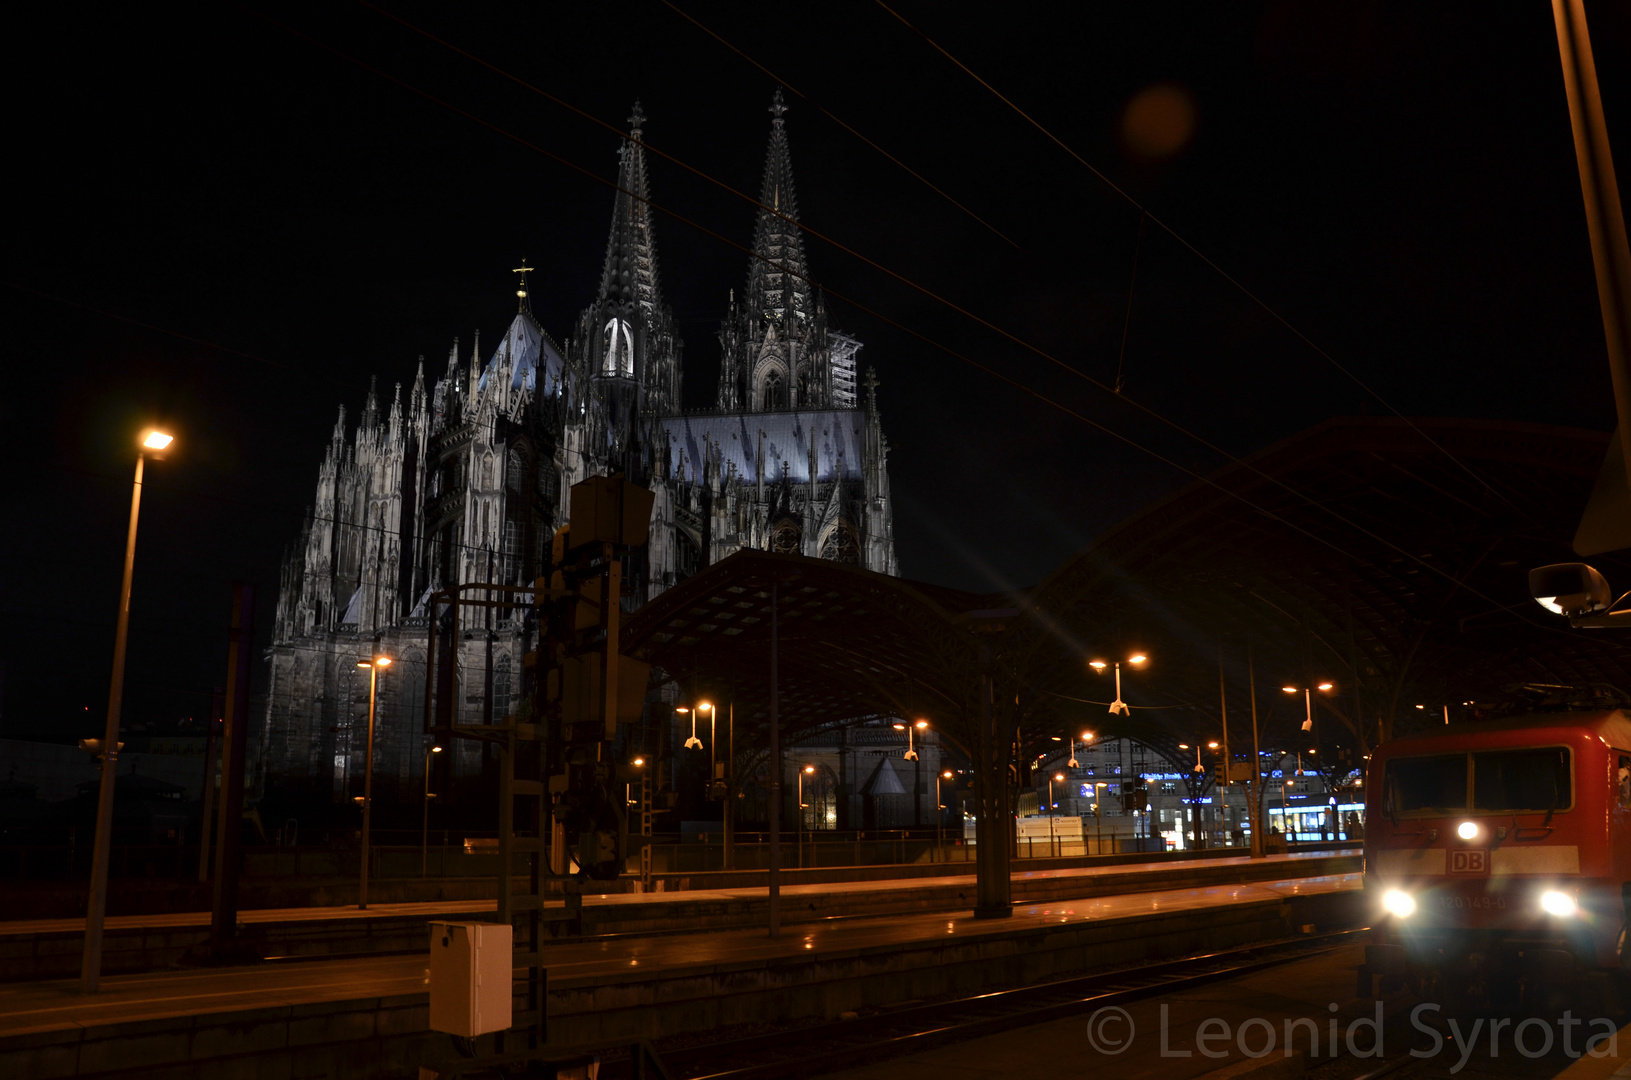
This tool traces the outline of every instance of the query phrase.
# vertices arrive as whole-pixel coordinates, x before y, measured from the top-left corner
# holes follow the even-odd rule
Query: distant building
[[[807,275],[782,100],[777,91],[746,288],[731,295],[721,330],[723,364],[712,412],[683,409],[683,345],[662,294],[638,103],[622,151],[608,244],[596,294],[562,346],[534,320],[522,272],[519,310],[488,357],[455,341],[439,376],[420,366],[404,398],[400,382],[387,405],[371,390],[354,427],[342,406],[319,470],[314,505],[281,571],[260,763],[263,775],[344,795],[360,766],[368,680],[354,665],[378,645],[398,662],[380,674],[375,778],[407,785],[423,774],[426,610],[432,592],[462,583],[527,584],[539,574],[554,532],[566,522],[569,487],[589,476],[621,472],[656,491],[651,540],[628,575],[640,603],[742,547],[804,554],[897,574],[885,442],[872,378],[857,386],[859,341],[836,331]],[[456,705],[463,723],[493,722],[510,713],[518,692],[521,661],[517,612],[484,613],[460,643]],[[465,776],[479,769],[481,748],[465,740],[453,767]]]

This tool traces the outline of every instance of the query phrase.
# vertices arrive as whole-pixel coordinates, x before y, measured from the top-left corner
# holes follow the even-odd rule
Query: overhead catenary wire
[[[708,36],[740,57],[746,62],[852,135],[994,235],[1017,250],[1023,251],[1022,246],[981,217],[968,207],[885,149],[800,90],[681,8],[671,0],[660,0],[664,5]]]
[[[356,0],[359,4],[384,16],[435,43],[556,104],[631,143],[671,163],[771,215],[806,234],[827,244],[913,290],[959,314],[1066,372],[1129,405],[1165,426],[1232,463],[1245,468],[1309,505],[1319,508],[1347,527],[1359,531],[1459,588],[1464,584],[1441,568],[1429,563],[1412,552],[1388,541],[1360,525],[1344,517],[1315,499],[1289,485],[1152,408],[1120,392],[1118,388],[1105,383],[1005,329],[921,284],[861,253],[848,245],[785,214],[777,207],[770,206],[672,155],[650,146],[646,141],[600,119],[572,104],[519,78],[490,62],[446,41],[366,0]],[[454,112],[539,152],[577,171],[645,203],[661,212],[728,244],[754,258],[763,258],[755,252],[649,199],[624,190],[597,174],[565,159],[470,113],[440,99],[394,76],[388,74],[244,5],[238,4],[245,10],[371,72],[379,75]],[[1203,474],[1183,466],[1082,415],[977,361],[883,316],[879,312],[787,268],[764,259],[768,263],[817,289],[897,328],[1044,401],[1140,450],[1198,479],[1211,483]],[[1431,444],[1443,451],[1491,493],[1511,505],[1510,500],[1494,489],[1430,438],[1410,418],[1399,416]],[[1147,216],[1204,259],[1200,252],[1153,215]],[[1050,134],[1052,138],[1107,183],[1114,184]],[[1142,206],[1119,188],[1114,189],[1132,204],[1142,210]],[[1294,528],[1285,518],[1270,514],[1274,519]],[[1315,534],[1299,528],[1299,532],[1313,539]],[[1493,604],[1495,600],[1480,593],[1475,594]],[[1319,541],[1338,550],[1329,540]],[[1309,340],[1308,345],[1325,354]],[[1003,97],[1004,102],[1017,109]],[[1390,411],[1399,412],[1388,405]]]
[[[359,59],[242,3],[235,6],[345,61],[382,78],[422,98],[641,203],[752,258],[763,261],[846,304],[981,371],[1224,494],[1256,512],[1359,564],[1376,566],[1370,561],[1345,550],[1331,539],[1321,536],[1250,500],[1208,476],[1174,460],[1052,398],[1034,388],[889,317],[871,307],[793,271],[710,228],[593,171]],[[1253,472],[1413,562],[1495,606],[1497,601],[1411,552],[1363,528],[1252,465],[1212,444],[1148,407],[1119,396],[1166,425]],[[1106,390],[1110,388],[1005,331],[965,311],[967,315],[1053,363]],[[887,268],[877,267],[916,290],[962,312],[957,306]],[[819,238],[826,238],[768,207],[762,208]],[[875,266],[870,260],[831,240],[837,248]],[[711,181],[726,190],[735,190],[719,181]]]
[[[1134,208],[1138,210],[1227,282],[1233,286],[1321,358],[1408,425],[1425,441],[1441,452],[1488,491],[1515,509],[1520,509],[1511,500],[1425,432],[1413,421],[1356,374],[1313,340],[1237,278],[1156,215],[1150,213],[1146,207],[1008,97],[882,0],[874,0],[881,8],[1038,131]]]

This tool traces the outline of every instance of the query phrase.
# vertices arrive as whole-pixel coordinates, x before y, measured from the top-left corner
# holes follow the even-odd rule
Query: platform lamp
[[[930,726],[926,720],[919,719],[910,726],[903,722],[896,722],[891,726],[898,731],[905,730],[908,735],[908,747],[903,756],[904,760],[919,761],[919,755],[915,749],[914,736],[914,730],[925,730]]]
[[[1089,666],[1101,675],[1106,666],[1113,666],[1115,678],[1115,698],[1108,708],[1110,714],[1130,715],[1129,707],[1121,700],[1120,661],[1113,661],[1108,663],[1098,658],[1089,662]],[[1143,653],[1135,653],[1127,658],[1126,662],[1131,666],[1143,665],[1149,658]]]
[[[364,769],[364,792],[362,798],[361,852],[358,909],[367,909],[370,853],[371,797],[372,765],[374,742],[377,681],[379,671],[393,663],[389,656],[377,655],[370,661],[358,661],[357,666],[368,670],[370,679],[368,720]]]
[[[807,764],[802,767],[797,777],[797,785],[796,798],[798,813],[798,828],[797,832],[798,854],[798,862],[802,869],[802,849],[804,826],[804,816],[803,812],[806,806],[803,800],[802,788],[805,776],[814,774],[816,770],[813,765]]]
[[[1308,685],[1299,686],[1292,684],[1288,684],[1282,687],[1282,691],[1290,695],[1294,695],[1300,691],[1304,694],[1305,702],[1305,719],[1301,727],[1301,731],[1307,733],[1311,739],[1316,739],[1311,704],[1311,697],[1312,689],[1317,689],[1323,693],[1331,693],[1334,689],[1334,684],[1328,680],[1322,680],[1311,689]],[[1302,774],[1301,760],[1299,751],[1298,775]],[[1310,753],[1315,754],[1316,750],[1311,748]]]
[[[424,764],[424,788],[423,811],[422,840],[422,862],[421,877],[428,876],[428,812],[429,800],[434,797],[430,789],[432,755],[441,753],[443,749],[440,745],[433,744],[426,749]]]
[[[81,993],[95,993],[99,987],[110,858],[118,755],[120,747],[119,734],[128,631],[128,618],[144,466],[146,459],[162,460],[172,443],[173,436],[157,430],[143,431],[138,447],[124,563],[116,621],[115,645],[105,732],[99,745],[103,759],[98,798],[81,979]]]
[[[681,714],[689,714],[691,722],[691,735],[682,745],[687,749],[701,749],[703,744],[696,734],[696,714],[689,706],[677,706],[675,712]]]
[[[943,849],[944,833],[944,810],[948,808],[943,801],[943,793],[940,781],[952,779],[954,774],[949,768],[941,772],[936,778],[937,812],[937,850]],[[941,851],[943,861],[943,851]]]

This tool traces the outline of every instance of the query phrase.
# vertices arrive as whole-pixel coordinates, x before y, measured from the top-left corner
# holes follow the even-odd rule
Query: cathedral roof
[[[862,478],[866,413],[860,409],[688,415],[663,418],[660,423],[673,449],[671,460],[700,475],[707,445],[716,448],[722,470],[734,463],[737,476],[750,483],[759,481],[760,436],[763,432],[764,482],[772,483],[782,479],[784,462],[788,478],[799,483],[810,481],[811,440],[815,445],[816,481]]]
[[[550,397],[559,391],[565,363],[559,351],[527,311],[517,314],[487,363],[480,378],[479,389],[486,390],[490,375],[507,355],[511,390],[523,388],[536,392],[539,370],[543,371],[543,394]]]

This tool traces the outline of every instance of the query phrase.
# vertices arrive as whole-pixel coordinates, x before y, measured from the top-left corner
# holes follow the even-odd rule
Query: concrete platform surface
[[[1257,905],[1355,892],[1363,886],[1361,874],[1350,873],[1183,889],[1162,890],[1016,907],[1010,919],[974,920],[967,912],[903,915],[797,926],[773,941],[760,929],[561,943],[547,946],[550,994],[579,988],[604,988],[667,977],[692,979],[733,970],[763,970],[875,953],[885,954],[963,942],[978,944],[1103,921],[1147,919],[1203,910]],[[104,977],[102,993],[92,996],[78,994],[77,980],[51,980],[0,986],[0,1039],[37,1033],[328,1002],[425,994],[427,963],[422,956],[386,956]],[[647,897],[607,897],[614,903]],[[826,892],[842,886],[809,886]]]
[[[1357,853],[1341,851],[1312,850],[1254,860],[1244,856],[1015,872],[1010,876],[1016,898],[1035,887],[1066,890],[1079,883],[1107,883],[1140,893],[1140,880],[1186,874],[1223,878],[1254,869],[1273,877],[1293,877],[1299,865],[1318,864],[1334,859],[1359,860]],[[239,911],[238,922],[250,926],[286,923],[421,916],[439,918],[477,915],[497,909],[495,900],[459,900],[374,904],[365,910],[352,906],[273,908]],[[807,884],[784,884],[780,890],[784,905],[791,907],[802,898],[888,893],[902,894],[974,887],[973,870],[934,877]],[[586,894],[585,909],[654,908],[668,909],[697,904],[719,904],[766,900],[765,887],[738,888],[651,893]],[[206,911],[110,916],[104,921],[105,932],[208,927],[212,915]],[[0,938],[17,935],[84,933],[84,916],[59,918],[0,921]]]

